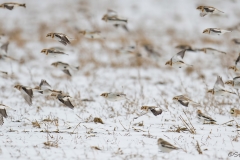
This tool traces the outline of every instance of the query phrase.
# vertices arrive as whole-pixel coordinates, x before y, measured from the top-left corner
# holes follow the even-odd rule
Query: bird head
[[[163,142],[165,141],[161,138],[159,138],[157,142],[158,146],[159,145]]]
[[[204,9],[203,8],[203,6],[199,6],[195,9],[200,10]]]
[[[178,96],[175,96],[175,98],[174,96],[172,100],[174,101],[178,101]]]
[[[214,94],[214,90],[212,89],[208,90],[207,93],[209,93]]]
[[[168,65],[172,66],[172,64],[171,59],[170,61],[168,61],[164,64],[166,65]]]
[[[47,49],[44,49],[40,52],[43,53],[47,54]]]
[[[19,90],[21,89],[21,85],[16,85],[13,87]]]
[[[203,32],[203,33],[208,34],[209,34],[210,30],[211,29],[205,29]]]
[[[201,110],[197,110],[197,114],[201,114],[202,113]]]
[[[55,62],[50,65],[57,67],[58,63],[59,62]]]
[[[102,20],[103,20],[107,22],[108,18],[107,14],[106,16],[105,14],[102,18]]]
[[[142,110],[148,111],[148,106],[142,106],[141,109]]]
[[[108,97],[108,93],[103,93],[99,96],[106,97],[104,98]]]
[[[53,35],[53,33],[48,33],[46,37],[52,37]]]

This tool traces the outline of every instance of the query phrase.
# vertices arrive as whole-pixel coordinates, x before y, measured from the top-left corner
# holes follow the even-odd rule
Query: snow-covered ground
[[[37,1],[16,1],[26,3],[26,8],[16,7],[11,11],[1,8],[0,13],[1,24],[0,32],[5,35],[1,37],[0,42],[9,41],[8,55],[14,57],[17,61],[0,61],[0,71],[8,71],[8,76],[0,75],[0,102],[14,109],[7,111],[9,116],[0,128],[0,160],[14,159],[146,159],[239,159],[240,157],[229,156],[230,152],[240,154],[239,131],[239,118],[233,118],[229,113],[230,108],[234,107],[240,109],[238,96],[222,97],[214,97],[206,93],[208,89],[213,88],[217,75],[222,76],[224,81],[231,79],[237,75],[227,68],[234,65],[240,51],[240,47],[233,43],[231,39],[240,37],[240,31],[232,28],[232,32],[221,36],[212,36],[201,33],[204,29],[212,27],[229,29],[240,23],[240,2],[236,0],[221,1],[217,0],[200,0],[196,1],[188,0],[177,0],[173,1],[165,0],[120,0],[116,1],[108,0],[95,1],[57,0],[45,0]],[[41,79],[46,79],[54,89],[61,90],[74,98],[74,110],[69,109],[53,98],[47,98],[39,94],[34,95],[32,106],[28,106],[18,90],[14,89],[14,84],[19,84],[34,87],[40,83]],[[188,44],[195,48],[211,47],[225,52],[228,54],[206,54],[202,52],[193,52],[187,51],[184,60],[187,64],[192,64],[194,68],[176,69],[165,66],[166,61],[181,50],[174,48],[180,44]],[[117,28],[101,20],[108,8],[117,11],[119,15],[128,19],[128,32],[121,27]],[[71,45],[65,46],[56,41],[46,37],[48,32],[62,32],[75,39]],[[80,67],[79,71],[71,71],[72,77],[68,77],[61,71],[50,64],[57,61],[62,61]],[[224,14],[201,17],[196,9],[199,5],[213,6],[225,12]],[[159,152],[157,144],[157,138],[162,138],[183,149],[167,153]],[[156,117],[150,113],[134,120],[133,118],[141,113],[140,107],[144,105],[151,105],[161,107],[164,112]],[[99,95],[104,92],[124,92],[129,99],[119,102],[109,102]],[[185,107],[172,101],[173,97],[182,94],[186,95],[193,100],[201,103],[201,107],[193,106]],[[88,40],[77,33],[81,30],[99,30],[105,39],[99,40]],[[198,122],[196,116],[197,109],[200,109],[218,122],[214,125],[204,125]],[[50,57],[40,53],[43,48],[60,47],[68,54],[60,57]],[[138,57],[125,54],[117,54],[117,50],[134,44],[142,56]],[[177,132],[177,128],[185,127],[179,116],[186,120],[189,119],[196,130],[196,135],[186,131]],[[149,56],[143,46],[149,43],[160,56]],[[101,118],[104,124],[92,122],[95,117]],[[197,151],[196,146],[197,141],[202,151],[202,155]],[[84,99],[92,99],[93,101],[81,101]],[[233,119],[231,123],[223,124]],[[233,90],[228,86],[227,90]]]

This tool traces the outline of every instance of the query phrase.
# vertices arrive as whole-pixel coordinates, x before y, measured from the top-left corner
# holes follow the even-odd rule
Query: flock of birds
[[[45,80],[41,80],[40,84],[34,88],[18,84],[13,87],[21,92],[21,94],[28,105],[32,105],[32,99],[34,94],[41,94],[47,96],[54,97],[69,108],[74,109],[74,106],[71,101],[73,99],[69,95],[58,90],[54,90],[49,83]],[[176,47],[182,50],[172,57],[165,65],[178,68],[188,67],[192,67],[192,65],[186,64],[183,60],[184,56],[187,51],[201,51],[205,53],[218,53],[225,54],[227,53],[211,48],[207,48],[197,49],[190,46],[184,45],[180,45]],[[217,76],[217,79],[213,88],[207,91],[215,96],[238,95],[238,90],[240,87],[240,76],[233,78],[233,80],[226,81],[225,84],[231,86],[236,89],[236,93],[229,91],[225,89],[223,79],[219,76]],[[127,26],[128,20],[125,18],[120,18],[116,12],[112,10],[108,10],[108,11],[102,18],[102,20],[113,25],[117,27],[122,27],[126,30],[128,30]],[[71,44],[71,40],[75,40],[70,38],[66,35],[62,33],[48,33],[46,37],[49,37],[58,41],[65,46]],[[79,67],[72,66],[66,63],[58,61],[51,64],[55,67],[63,71],[66,75],[71,76],[70,70],[78,70]],[[120,93],[111,92],[109,93],[103,93],[100,95],[107,100],[116,102],[117,101],[126,100],[126,94]],[[217,9],[213,7],[205,6],[200,6],[196,8],[200,11],[200,16],[203,17],[212,14],[223,14],[224,12]],[[159,147],[162,152],[168,152],[180,149],[160,137],[157,142]],[[173,100],[186,107],[190,105],[197,105],[201,106],[201,104],[195,102],[184,95],[174,96]],[[143,111],[139,116],[139,117],[149,112],[156,116],[162,114],[162,109],[158,107],[154,106],[142,106],[141,109]],[[218,28],[208,28],[203,31],[204,34],[217,35],[221,35],[226,33],[230,33],[231,31]],[[57,56],[66,54],[61,49],[55,48],[51,48],[47,49],[43,49],[41,52],[47,55]],[[101,32],[97,31],[92,32],[88,31],[80,31],[80,33],[87,38],[94,39],[102,39]],[[216,121],[209,116],[201,112],[201,110],[197,110],[197,115],[199,119],[203,121],[203,123],[215,123]],[[7,55],[9,41],[1,45],[0,59],[15,59]],[[3,117],[7,119],[7,114],[6,109],[12,109],[4,104],[0,104],[0,125],[4,124]],[[4,3],[0,5],[0,8],[4,8],[10,10],[14,9],[14,7],[22,7],[26,8],[26,4],[12,3]],[[240,53],[234,65],[228,69],[232,69],[236,72],[240,71]],[[233,108],[229,111],[232,115],[236,116],[240,115],[240,110]],[[135,47],[130,47],[123,52],[131,52]],[[232,41],[237,44],[240,44],[240,39],[233,39]],[[147,45],[145,50],[152,50]],[[7,72],[1,71],[2,74],[7,74]]]

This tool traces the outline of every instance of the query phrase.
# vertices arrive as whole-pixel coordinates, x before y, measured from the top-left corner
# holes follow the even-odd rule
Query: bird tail
[[[222,33],[232,32],[233,31],[226,30],[222,30]]]
[[[197,106],[201,106],[201,104],[193,101],[191,101],[192,104]]]
[[[36,91],[40,93],[43,94],[43,91],[41,90]]]
[[[225,13],[223,11],[217,10],[218,13]]]
[[[69,37],[67,38],[71,41],[78,40],[75,38],[69,38]]]
[[[26,4],[24,3],[25,4],[22,4],[18,5],[23,7],[26,8]]]

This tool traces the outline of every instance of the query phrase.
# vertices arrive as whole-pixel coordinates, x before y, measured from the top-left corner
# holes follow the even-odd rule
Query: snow
[[[0,30],[5,36],[0,39],[1,44],[8,39],[10,43],[8,54],[19,61],[0,61],[0,71],[6,71],[11,75],[7,77],[0,76],[0,102],[14,109],[6,111],[9,116],[0,128],[0,159],[115,159],[228,159],[238,159],[227,155],[231,152],[240,154],[239,131],[239,118],[233,118],[229,113],[230,108],[235,107],[239,109],[239,100],[237,96],[221,97],[214,97],[206,93],[208,89],[212,89],[218,75],[222,76],[224,81],[231,79],[237,75],[226,68],[233,65],[238,56],[240,48],[230,40],[234,38],[239,38],[239,31],[234,30],[221,36],[213,36],[202,34],[203,29],[214,27],[228,29],[239,23],[240,2],[235,0],[224,1],[214,0],[210,2],[206,0],[197,1],[181,0],[171,2],[167,0],[150,0],[114,1],[106,0],[98,1],[50,0],[35,1],[25,0],[17,3],[26,3],[26,8],[16,7],[12,11],[1,9],[0,19],[2,19]],[[28,106],[18,90],[14,89],[14,84],[19,84],[34,87],[40,83],[41,79],[46,79],[53,88],[67,93],[74,98],[74,110],[69,109],[53,98],[47,98],[41,95],[34,95],[32,106]],[[194,65],[193,69],[176,69],[165,66],[166,61],[179,51],[175,46],[180,44],[189,44],[197,48],[210,47],[224,51],[228,55],[207,54],[200,52],[187,52],[184,58],[185,63]],[[108,8],[117,11],[119,15],[128,19],[129,33],[121,28],[115,28],[101,20]],[[50,64],[57,61],[62,61],[80,67],[80,71],[69,71],[74,75],[70,79],[61,71]],[[45,35],[50,32],[61,32],[66,34],[71,38],[75,38],[70,46],[65,46]],[[158,150],[157,141],[160,137],[183,149],[164,154]],[[99,95],[104,92],[122,92],[129,96],[127,100],[119,102],[109,102]],[[225,12],[219,16],[214,15],[201,17],[196,9],[200,5],[213,6]],[[150,113],[134,120],[133,118],[140,114],[142,105],[157,106],[163,108],[163,113],[156,117]],[[173,97],[183,94],[195,101],[201,103],[201,107],[193,106],[185,107],[172,101]],[[88,40],[77,33],[81,30],[99,30],[106,39],[102,40]],[[218,122],[214,125],[204,125],[198,122],[196,116],[197,109],[200,109]],[[116,54],[117,49],[135,45],[143,56],[137,58],[133,56]],[[69,56],[49,57],[40,52],[43,48],[61,47]],[[192,134],[187,131],[177,133],[175,127],[184,127],[180,115],[186,120],[185,112],[196,130],[196,134]],[[155,50],[160,53],[160,58],[149,57],[142,46],[144,42],[152,44]],[[93,123],[94,116],[102,119],[105,124]],[[199,154],[196,148],[197,140],[203,153]],[[85,98],[95,100],[92,102],[80,101]],[[234,119],[234,121],[227,124],[222,124]],[[229,86],[225,88],[234,92]]]

